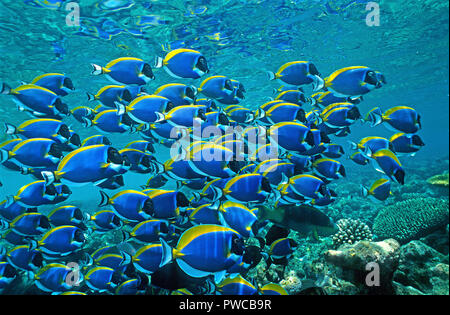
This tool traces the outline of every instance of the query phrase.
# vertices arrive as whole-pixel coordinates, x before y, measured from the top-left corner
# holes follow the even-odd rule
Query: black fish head
[[[399,170],[395,171],[394,176],[396,180],[399,184],[404,185],[405,173],[406,172],[402,169],[397,169]]]
[[[270,183],[270,182],[266,177],[262,177],[261,182],[261,190],[269,193],[273,190],[272,189]]]
[[[233,253],[237,255],[243,255],[245,247],[244,241],[243,238],[236,234],[233,234],[232,239],[231,249],[231,253]]]
[[[131,102],[133,99],[131,94],[129,90],[128,89],[124,89],[122,95],[122,97],[121,98],[127,102]]]
[[[117,149],[113,148],[114,147],[110,147],[108,148],[107,157],[107,161],[111,163],[118,164],[122,164],[124,160],[123,159],[123,158]]]
[[[208,73],[209,71],[209,70],[206,58],[202,56],[198,59],[196,66],[196,68],[205,73]]]
[[[304,110],[303,109],[299,109],[296,116],[296,119],[301,122],[304,123],[306,122],[306,114]]]
[[[352,120],[356,120],[361,118],[361,115],[359,109],[355,106],[354,105],[347,113],[347,118],[348,118]]]
[[[313,75],[316,75],[320,77],[320,74],[316,66],[314,65],[316,64],[310,63],[309,64],[309,73]]]
[[[412,138],[412,144],[416,146],[424,146],[425,144],[422,140],[419,135],[413,135]]]
[[[63,155],[63,147],[61,144],[57,143],[52,143],[48,152],[48,154],[57,158],[61,158]]]
[[[70,78],[66,77],[63,82],[63,86],[70,90],[75,90],[72,80]]]
[[[154,204],[152,200],[153,199],[148,198],[145,202],[142,210],[147,214],[151,216],[155,215],[154,214]]]
[[[181,192],[177,192],[176,199],[177,203],[177,207],[188,207],[190,203],[188,199],[185,194]]]
[[[224,88],[230,91],[234,91],[234,87],[231,81],[231,80],[228,79],[225,81]]]
[[[74,234],[74,241],[78,242],[83,243],[87,240],[86,239],[82,230],[77,228]]]
[[[152,70],[151,66],[147,63],[144,64],[144,65],[141,73],[145,76],[153,80],[155,79],[155,77]]]
[[[44,259],[42,253],[38,251],[36,251],[31,261],[32,265],[38,268],[39,268],[43,267],[43,263]]]
[[[58,132],[58,134],[66,139],[69,139],[71,135],[70,131],[67,125],[66,124],[62,124],[59,129]]]
[[[77,147],[80,147],[81,145],[81,139],[79,135],[75,133],[70,137],[70,143]]]

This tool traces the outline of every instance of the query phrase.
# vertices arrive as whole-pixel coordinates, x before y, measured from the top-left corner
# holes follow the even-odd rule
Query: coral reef
[[[353,244],[359,241],[363,240],[367,240],[372,241],[372,233],[367,225],[361,221],[356,219],[341,219],[336,223],[338,227],[339,231],[333,236],[333,246],[336,248],[344,244]]]
[[[426,198],[417,198],[409,200],[405,200],[381,209],[375,219],[372,229],[378,239],[394,238],[402,244],[412,240],[418,239],[431,233],[448,224],[449,216],[449,206],[448,201],[435,198],[428,197]]]
[[[401,247],[399,254],[399,265],[393,276],[393,285],[397,294],[420,294],[445,295],[449,295],[449,273],[448,256],[445,256],[420,241],[413,241]]]

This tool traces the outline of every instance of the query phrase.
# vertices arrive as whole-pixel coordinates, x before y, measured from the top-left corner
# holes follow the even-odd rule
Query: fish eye
[[[123,159],[119,152],[115,148],[111,147],[110,147],[108,149],[108,161],[115,164],[121,164],[123,163]]]
[[[50,195],[56,195],[57,193],[56,187],[53,185],[49,185],[47,186],[46,186],[45,190],[45,194]]]
[[[206,58],[202,56],[202,57],[199,58],[196,66],[198,69],[206,73],[210,72],[209,71],[207,63]]]
[[[404,184],[405,172],[402,170],[401,169],[397,170],[394,174],[394,176],[399,184],[403,185]]]
[[[232,80],[227,79],[225,82],[225,86],[224,84],[225,89],[230,90],[228,91],[233,91],[234,89],[234,87],[231,81]]]
[[[58,132],[58,134],[67,139],[71,138],[70,137],[70,131],[67,125],[66,124],[62,124]]]
[[[361,115],[358,108],[356,106],[352,108],[348,111],[347,116],[349,119],[354,120],[358,119],[362,116]]]
[[[155,77],[152,70],[150,65],[147,63],[145,63],[142,70],[142,74],[149,78],[153,80],[155,79]]]
[[[371,70],[366,73],[366,76],[364,82],[365,82],[374,86],[377,86],[377,82],[378,82],[376,73],[375,72]]]
[[[143,207],[143,211],[147,214],[151,216],[155,215],[154,214],[154,206],[153,202],[150,198],[146,200]]]
[[[160,233],[165,234],[167,234],[169,231],[167,224],[165,222],[161,222],[160,227],[159,226]]]
[[[194,89],[191,87],[187,87],[186,90],[186,96],[191,99],[194,100],[195,100],[196,93]]]
[[[78,242],[84,242],[85,240],[84,234],[82,230],[80,229],[76,229],[74,236],[74,240]]]
[[[169,102],[171,101],[167,102],[165,112],[168,112],[176,106],[171,102]]]
[[[233,234],[232,239],[231,252],[238,255],[243,255],[245,247],[244,246],[244,242],[242,238],[235,234]]]

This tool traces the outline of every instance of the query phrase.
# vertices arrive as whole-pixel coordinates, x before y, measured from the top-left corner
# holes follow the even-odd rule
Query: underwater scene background
[[[420,130],[416,132],[425,145],[414,154],[397,154],[404,173],[404,184],[392,181],[389,198],[382,201],[362,195],[361,185],[369,188],[377,179],[390,177],[373,169],[374,159],[366,165],[358,165],[349,158],[356,151],[349,144],[370,136],[389,138],[400,131],[386,128],[387,122],[374,126],[368,121],[355,120],[345,138],[329,134],[332,143],[341,145],[345,153],[336,158],[345,168],[345,178],[323,181],[338,195],[328,205],[315,207],[308,198],[290,206],[273,205],[280,197],[274,190],[282,191],[278,185],[271,187],[271,197],[258,204],[241,202],[251,209],[257,207],[259,231],[244,239],[247,254],[255,264],[238,272],[227,270],[201,271],[172,256],[171,268],[154,276],[158,269],[150,270],[136,264],[135,257],[144,244],[134,241],[130,233],[137,223],[122,218],[119,226],[100,233],[92,221],[83,219],[85,237],[82,247],[63,255],[43,251],[42,236],[57,226],[50,221],[50,226],[36,235],[20,235],[13,242],[6,236],[18,229],[15,218],[7,216],[7,204],[16,203],[21,187],[38,180],[31,175],[2,166],[0,170],[0,201],[5,200],[0,209],[0,294],[86,293],[95,294],[322,294],[341,295],[370,294],[422,295],[449,294],[448,196],[449,142],[449,44],[448,1],[436,1],[294,0],[194,0],[143,1],[133,0],[78,1],[4,0],[0,8],[0,81],[13,89],[45,73],[61,73],[70,78],[75,89],[61,99],[72,110],[78,106],[97,107],[99,100],[89,101],[85,93],[96,94],[104,86],[112,84],[105,75],[94,76],[91,64],[106,66],[110,61],[124,57],[139,58],[151,65],[155,78],[144,85],[149,95],[166,83],[180,83],[197,87],[209,76],[222,75],[240,82],[245,88],[245,98],[238,98],[239,106],[248,109],[253,118],[252,125],[258,125],[259,108],[282,91],[279,87],[287,83],[268,79],[268,71],[275,73],[288,62],[304,60],[315,64],[323,80],[337,70],[353,66],[364,66],[383,74],[385,83],[365,95],[356,106],[363,118],[377,106],[384,112],[396,106],[408,106],[420,114]],[[82,186],[68,184],[71,195],[59,204],[21,205],[18,214],[29,212],[47,216],[58,206],[72,205],[91,215],[114,206],[98,207],[103,198],[102,190],[111,198],[120,191],[129,190],[141,191],[154,172],[142,174],[128,170],[123,176],[124,185],[116,189],[101,189],[90,182]],[[207,60],[209,71],[200,78],[176,78],[165,71],[154,67],[154,59],[180,47],[199,51]],[[81,137],[81,141],[93,135],[104,134],[118,151],[131,142],[143,139],[140,132],[107,133],[81,123],[70,115],[61,120]],[[31,118],[27,110],[19,111],[12,93],[1,96],[0,121],[17,127]],[[52,287],[44,277],[52,272],[63,278],[74,271],[67,267],[60,271],[50,270],[57,264],[66,265],[71,262],[81,265],[80,282],[75,286]],[[199,222],[180,223],[176,218],[160,218],[174,227],[162,246],[158,235],[153,243],[161,247],[183,250],[177,245],[184,232]],[[102,266],[100,256],[93,259],[92,254],[104,246],[116,247],[108,252],[119,257],[112,272],[93,276],[93,270]],[[186,181],[172,179],[157,189],[179,190],[192,201],[206,184],[194,189],[186,187]],[[154,152],[149,154],[162,164],[171,158],[168,148],[153,138]],[[306,113],[319,108],[312,106],[313,84],[306,84],[301,87],[309,101],[300,104]],[[194,256],[210,243],[197,243],[187,254]],[[30,250],[18,258],[10,253],[19,245]],[[39,264],[32,260],[31,252],[47,254]],[[0,143],[14,138],[1,127]],[[179,207],[181,211],[201,207],[200,197],[188,207]],[[270,233],[271,240],[292,240],[277,248],[268,239]],[[198,229],[192,238],[210,237],[207,231]],[[228,114],[227,106],[216,99],[217,106]],[[15,257],[26,265],[15,266],[10,257]],[[222,205],[228,200],[223,197],[210,203],[220,201]],[[289,213],[294,208],[302,214]],[[250,248],[258,253],[250,256]],[[313,161],[320,158],[311,153]],[[318,174],[311,170],[303,174]],[[10,154],[5,160],[14,161]],[[3,85],[2,94],[8,94]]]

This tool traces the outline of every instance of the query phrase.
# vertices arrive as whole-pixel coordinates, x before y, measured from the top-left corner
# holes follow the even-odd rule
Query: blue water
[[[358,65],[370,67],[383,73],[387,81],[386,85],[367,94],[358,106],[363,115],[376,106],[386,109],[400,105],[412,106],[422,116],[422,128],[418,133],[426,144],[414,157],[404,157],[400,160],[407,166],[413,164],[407,172],[414,172],[415,166],[448,159],[449,151],[449,44],[448,1],[414,1],[386,0],[376,1],[380,9],[380,26],[366,26],[367,1],[336,0],[237,0],[101,1],[87,0],[79,1],[81,27],[66,25],[66,1],[53,1],[55,8],[46,7],[41,1],[3,0],[0,7],[0,80],[15,88],[21,81],[29,82],[38,75],[51,72],[64,73],[72,79],[76,90],[64,98],[70,109],[80,105],[96,106],[86,100],[86,92],[95,93],[103,86],[111,83],[103,76],[95,77],[90,75],[90,63],[104,65],[113,59],[127,56],[141,58],[151,64],[156,56],[164,56],[168,50],[183,47],[198,50],[207,58],[211,71],[208,75],[225,75],[243,83],[247,92],[240,105],[255,110],[273,96],[273,89],[281,85],[275,81],[268,81],[266,71],[276,71],[281,65],[294,60],[313,61],[324,77],[341,68]],[[31,177],[1,168],[0,173],[0,200],[15,193],[24,185],[30,182]],[[357,141],[366,136],[390,137],[393,133],[382,125],[374,127],[358,122],[352,128],[351,136],[335,141],[348,149],[348,141]],[[92,212],[100,200],[98,188],[88,185],[73,188],[73,193],[66,205],[74,202]],[[11,97],[1,95],[0,121],[18,125],[30,117],[18,111]],[[154,70],[156,79],[145,86],[150,93],[163,84],[179,82],[198,86],[203,79],[174,79],[162,70]],[[147,181],[148,176],[128,172],[125,176],[125,188],[137,189]],[[121,148],[130,141],[140,139],[139,134],[112,135],[108,137],[116,148]],[[83,139],[99,132],[85,128],[71,117],[64,119]],[[345,179],[359,187],[359,167],[344,159],[344,163],[352,177]],[[144,28],[136,25],[139,16],[152,15],[152,23]],[[155,156],[164,162],[168,154],[160,149]],[[115,2],[124,6],[107,9]],[[9,138],[0,133],[2,142]],[[308,85],[305,89],[310,94],[312,90]],[[374,170],[373,180],[379,178]],[[53,208],[45,205],[43,211]]]

